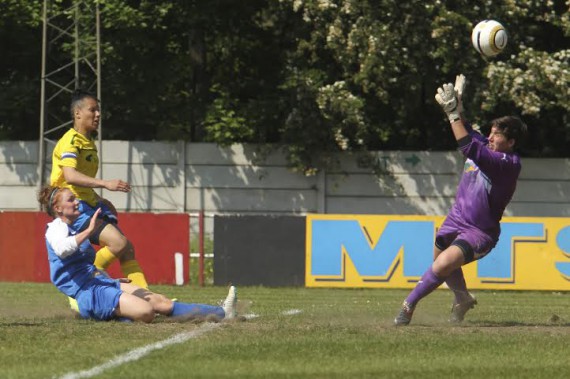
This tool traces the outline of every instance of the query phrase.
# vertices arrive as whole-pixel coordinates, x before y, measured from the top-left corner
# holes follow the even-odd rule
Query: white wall
[[[130,182],[134,190],[129,194],[103,191],[102,196],[109,198],[121,211],[184,212],[194,213],[203,208],[207,213],[272,214],[339,213],[368,214],[419,214],[444,215],[452,202],[464,160],[458,152],[376,152],[376,158],[384,173],[377,176],[370,169],[359,167],[356,157],[347,153],[338,155],[339,168],[308,177],[287,170],[285,157],[278,152],[271,152],[265,160],[255,145],[235,145],[225,148],[212,144],[173,142],[146,142],[104,141],[101,156],[103,164],[102,175],[105,179],[119,178]],[[523,159],[523,170],[515,196],[505,214],[509,216],[570,216],[570,208],[567,203],[570,192],[570,159],[532,159]],[[0,210],[36,210],[38,142],[0,141]]]

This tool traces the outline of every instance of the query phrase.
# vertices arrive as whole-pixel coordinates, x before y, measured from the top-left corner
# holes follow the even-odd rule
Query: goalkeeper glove
[[[447,115],[450,122],[460,120],[460,116],[458,110],[458,103],[455,92],[454,85],[450,83],[448,83],[437,89],[437,93],[435,96],[436,101],[437,101]]]
[[[463,114],[464,110],[463,105],[462,98],[466,84],[466,79],[464,75],[460,74],[456,76],[454,88],[456,96],[458,102],[457,107],[458,112],[460,115]]]

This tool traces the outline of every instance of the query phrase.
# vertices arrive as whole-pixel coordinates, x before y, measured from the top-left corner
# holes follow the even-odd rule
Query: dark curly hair
[[[515,140],[514,148],[518,149],[523,146],[526,141],[528,130],[527,126],[519,117],[513,116],[505,116],[493,120],[491,123],[491,127],[495,127],[499,129],[505,136],[508,140],[513,139]]]

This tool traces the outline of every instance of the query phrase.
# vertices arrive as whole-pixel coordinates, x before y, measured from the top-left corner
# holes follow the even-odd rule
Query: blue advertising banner
[[[306,242],[306,287],[347,287],[412,288],[432,262],[435,232],[444,220],[444,216],[422,216],[320,215],[307,215]],[[570,218],[523,218],[505,217],[501,224],[502,233],[499,242],[490,254],[481,260],[464,266],[464,271],[469,287],[475,289],[542,290],[570,290]]]

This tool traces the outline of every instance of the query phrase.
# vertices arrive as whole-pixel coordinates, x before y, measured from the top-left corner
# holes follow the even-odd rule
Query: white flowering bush
[[[550,54],[522,46],[519,54],[506,61],[493,63],[488,68],[487,75],[489,86],[483,96],[485,100],[483,104],[484,109],[489,110],[496,106],[499,100],[509,99],[525,115],[538,116],[543,111],[558,107],[570,112],[570,50],[563,50]]]

